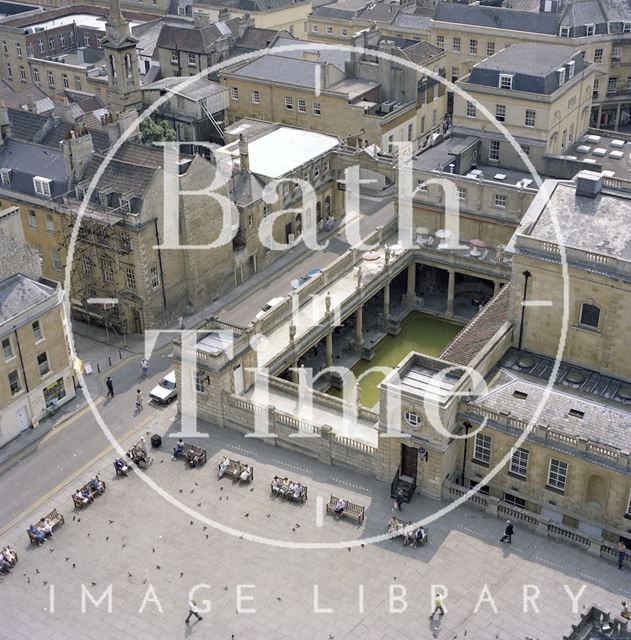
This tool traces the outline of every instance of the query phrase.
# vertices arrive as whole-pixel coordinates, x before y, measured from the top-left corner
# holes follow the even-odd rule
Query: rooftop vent
[[[578,173],[576,177],[576,195],[593,199],[600,193],[603,185],[603,177],[601,173],[585,170]]]
[[[568,414],[569,416],[574,417],[581,419],[583,419],[584,415],[584,412],[579,410],[571,409]]]
[[[516,390],[513,393],[513,397],[520,399],[524,399],[525,400],[528,396],[528,394],[524,392]]]

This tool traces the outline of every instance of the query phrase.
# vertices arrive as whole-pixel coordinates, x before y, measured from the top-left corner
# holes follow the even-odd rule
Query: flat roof
[[[571,183],[558,182],[543,210],[527,235],[534,239],[578,249],[582,251],[604,255],[631,262],[631,199],[618,193],[602,192],[594,198],[577,195],[575,185]]]
[[[25,30],[32,31],[39,29],[46,30],[75,23],[78,26],[94,28],[101,30],[105,30],[105,24],[108,17],[98,15],[82,13],[77,13],[58,17],[37,22],[30,23],[28,26],[24,27]],[[132,28],[143,23],[142,21],[130,20],[129,23]]]
[[[210,331],[202,338],[197,343],[197,350],[207,353],[213,356],[220,355],[234,343],[235,337],[233,333],[225,331],[215,330],[217,331]]]
[[[252,140],[248,144],[249,166],[252,173],[272,178],[278,178],[296,169],[339,145],[339,141],[336,137],[306,130],[287,127],[279,127],[274,130]],[[235,158],[239,157],[238,140],[223,148]]]
[[[522,44],[514,44],[483,60],[474,66],[479,69],[485,69],[509,73],[523,73],[531,76],[540,75],[544,76],[554,71],[570,60],[578,51],[578,47],[558,45],[548,45],[540,43],[526,43]]]
[[[599,130],[597,134],[586,134],[565,151],[564,156],[580,161],[584,164],[584,170],[604,170],[607,177],[613,177],[631,179],[631,142],[620,138],[615,131],[607,132]]]

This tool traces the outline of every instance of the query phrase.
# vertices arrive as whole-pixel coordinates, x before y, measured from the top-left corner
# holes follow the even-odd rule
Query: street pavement
[[[203,638],[234,640],[281,639],[430,639],[560,640],[584,609],[595,603],[616,613],[621,599],[629,595],[629,578],[612,564],[563,543],[542,538],[517,526],[512,547],[498,543],[504,523],[465,506],[429,524],[430,544],[417,549],[404,548],[399,540],[383,540],[371,545],[365,539],[382,534],[392,509],[388,485],[338,467],[331,467],[261,441],[207,425],[199,425],[211,437],[197,441],[208,449],[208,464],[191,470],[183,460],[171,461],[169,432],[180,429],[174,405],[156,413],[127,440],[134,443],[141,433],[162,433],[165,437],[148,470],[123,478],[114,476],[110,454],[86,467],[76,480],[61,486],[20,521],[0,530],[0,544],[11,544],[21,557],[18,566],[0,580],[0,638],[10,640],[109,639],[122,636],[142,640]],[[56,507],[67,520],[42,547],[30,546],[25,530],[29,523]],[[277,473],[308,485],[308,499],[305,505],[288,504],[270,496],[269,482]],[[321,508],[332,493],[367,507],[363,526],[326,515]],[[108,484],[106,493],[84,510],[73,509],[70,491],[99,471]],[[216,479],[217,465],[223,453],[254,465],[253,485],[234,485],[229,478]],[[401,514],[407,521],[427,516],[446,504],[417,495]],[[445,616],[429,622],[432,584],[447,588]],[[202,610],[203,621],[185,624],[188,593],[198,585],[194,596]],[[40,495],[27,481],[20,489],[33,501]],[[524,612],[524,590],[535,598]],[[570,595],[580,594],[574,612]],[[308,548],[313,542],[330,548]],[[98,607],[91,602],[106,594]],[[111,584],[111,613],[107,608]]]

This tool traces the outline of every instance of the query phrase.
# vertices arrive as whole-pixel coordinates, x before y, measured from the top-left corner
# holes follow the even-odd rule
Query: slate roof
[[[409,14],[399,11],[394,20],[393,24],[402,28],[409,29],[416,29],[426,31],[430,29],[431,18],[428,16],[424,16],[412,14]]]
[[[70,91],[66,90],[64,94],[69,100],[71,102],[79,105],[84,113],[88,113],[94,111],[105,108],[107,106],[101,98],[97,95],[84,92]]]
[[[108,163],[99,180],[95,191],[103,191],[142,198],[151,184],[157,169],[152,167],[143,166],[114,159]],[[81,178],[80,185],[85,188],[89,185],[96,172],[104,161],[104,157],[96,154],[88,162]]]
[[[65,139],[66,135],[70,130],[75,128],[70,124],[59,119],[54,125],[38,142],[41,144],[55,148],[59,148],[62,141]],[[109,137],[106,131],[102,129],[89,128],[88,131],[92,138],[94,149],[100,151],[106,151],[111,145]]]
[[[238,41],[238,45],[241,49],[254,50],[265,49],[273,42],[275,38],[281,34],[285,39],[293,39],[290,33],[286,31],[279,31],[272,29],[268,29],[252,27],[248,27],[243,35]]]
[[[21,274],[16,274],[0,282],[0,325],[10,321],[19,314],[49,299],[55,295],[55,289],[44,284],[33,280]]]
[[[30,142],[9,138],[0,150],[0,167],[12,169],[10,190],[29,195],[37,196],[33,184],[33,177],[40,176],[51,180],[51,194],[53,198],[61,195],[67,191],[67,176],[63,153],[59,150]]]
[[[372,6],[368,6],[360,12],[358,17],[364,20],[368,20],[385,23],[392,23],[399,12],[399,8],[393,5],[379,4],[375,4]]]
[[[8,112],[11,125],[12,137],[26,141],[33,141],[43,129],[48,118],[31,112],[20,109],[9,108]]]
[[[232,181],[233,185],[233,190],[231,196],[231,200],[238,206],[246,206],[261,199],[265,183],[255,175],[247,171],[236,169],[233,173]]]
[[[319,56],[318,61],[334,65],[341,71],[345,71],[345,62],[350,60],[350,52],[344,48],[327,48],[325,47],[320,50],[312,49],[308,50],[312,52],[318,52]],[[287,46],[296,46],[297,48],[292,50],[275,53],[275,55],[296,59],[303,60],[304,49],[300,46],[304,41],[293,39],[280,38],[269,48],[273,50],[278,47]],[[311,46],[314,43],[305,43]],[[310,64],[315,64],[312,60]]]
[[[448,2],[438,2],[433,20],[499,29],[555,35],[559,34],[559,14],[538,13],[501,8]]]
[[[199,4],[204,4],[209,6],[222,8],[235,9],[251,12],[252,11],[259,11],[276,10],[297,4],[302,4],[306,0],[202,0]]]
[[[439,357],[449,362],[465,366],[469,365],[480,351],[487,345],[489,341],[509,318],[509,308],[511,283],[507,283],[501,290],[455,337],[443,351]]]
[[[575,75],[580,73],[587,65],[582,55],[578,49],[570,46],[548,45],[537,43],[515,44],[476,64],[472,69],[469,78],[464,82],[468,84],[498,87],[500,73],[513,74],[512,90],[549,95],[558,89],[560,85],[557,70],[567,65],[570,61],[574,62]],[[566,69],[565,80],[569,79],[569,75]]]
[[[163,161],[163,148],[132,142],[125,142],[117,151],[114,157],[118,160],[124,162],[147,167],[157,168],[162,167]]]
[[[264,81],[280,82],[286,84],[315,89],[315,76],[314,69],[316,62],[281,55],[264,55],[229,73],[237,76],[258,79]]]
[[[35,85],[29,85],[24,88],[15,90],[3,80],[0,83],[0,97],[6,106],[10,108],[20,109],[32,100],[35,106],[35,112],[40,113],[51,111],[54,107],[52,99],[45,94],[41,89]]]
[[[428,42],[422,41],[406,47],[400,47],[403,53],[410,61],[421,65],[428,60],[442,53],[442,50]]]
[[[216,42],[227,37],[235,38],[238,34],[236,26],[240,20],[234,19],[228,21],[216,23],[203,27],[196,27],[192,22],[187,25],[164,24],[158,37],[157,46],[160,48],[205,54],[211,51]]]

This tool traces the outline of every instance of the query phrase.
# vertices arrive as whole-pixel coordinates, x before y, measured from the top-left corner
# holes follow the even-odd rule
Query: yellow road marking
[[[110,445],[72,474],[62,481],[47,493],[41,497],[5,526],[0,529],[0,536],[4,535],[9,529],[16,525],[40,505],[66,486],[84,472],[91,466],[95,464],[113,450],[113,445]],[[141,428],[153,417],[158,413],[154,412],[146,416],[142,422],[132,428],[126,433],[117,439],[118,443],[130,437],[133,433]]]

